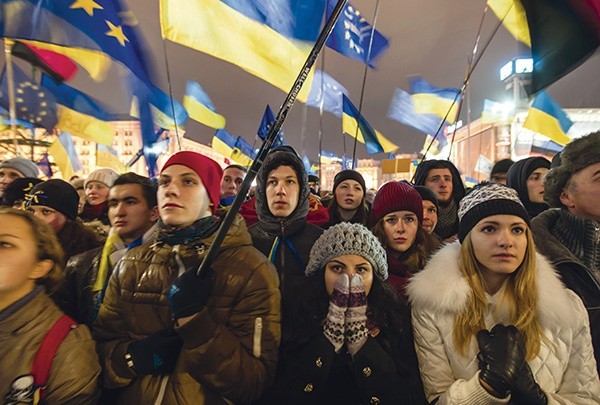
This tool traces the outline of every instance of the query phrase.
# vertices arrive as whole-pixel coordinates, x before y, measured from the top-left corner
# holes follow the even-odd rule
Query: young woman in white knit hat
[[[385,250],[374,235],[361,224],[342,222],[326,230],[314,244],[306,270],[306,283],[299,292],[295,311],[284,317],[282,347],[280,352],[278,377],[265,403],[348,404],[382,403],[395,404],[426,404],[419,374],[410,326],[410,314],[386,281],[388,274]]]
[[[460,203],[458,241],[443,248],[433,256],[424,270],[413,277],[408,286],[416,349],[427,400],[441,404],[546,404],[557,403],[600,404],[600,382],[596,369],[587,314],[581,301],[576,294],[565,288],[547,260],[536,252],[529,225],[529,216],[514,190],[499,184],[485,183],[475,187]]]

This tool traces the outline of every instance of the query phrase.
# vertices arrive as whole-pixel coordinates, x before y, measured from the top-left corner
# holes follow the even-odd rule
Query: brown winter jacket
[[[47,333],[62,314],[58,308],[43,291],[43,287],[38,287],[22,300],[0,312],[0,401],[4,402],[14,383],[17,378],[30,374],[37,351]],[[60,345],[53,360],[48,381],[46,399],[48,404],[95,404],[100,392],[99,387],[100,369],[94,343],[87,327],[80,325],[70,331]],[[18,394],[13,390],[12,395]]]
[[[176,329],[184,344],[173,373],[166,377],[156,376],[136,377],[123,360],[129,344],[173,325],[167,301],[166,293],[179,271],[176,259],[176,248],[168,245],[145,244],[128,252],[114,270],[94,328],[104,372],[104,383],[107,388],[125,387],[119,398],[119,403],[136,404],[154,404],[159,395],[161,384],[166,384],[162,404],[193,404],[248,403],[257,398],[272,381],[275,373],[280,337],[280,296],[277,273],[268,260],[252,246],[250,236],[242,218],[238,215],[228,233],[212,266],[215,276],[213,288],[205,308],[187,323]],[[195,251],[192,247],[181,245],[178,252],[183,263],[205,256],[206,250]],[[204,241],[208,246],[212,241],[213,235]]]

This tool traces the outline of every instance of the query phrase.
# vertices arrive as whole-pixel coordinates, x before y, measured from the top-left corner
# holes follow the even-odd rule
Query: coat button
[[[318,357],[315,362],[317,367],[320,368],[321,368],[323,364],[322,361],[321,357]]]
[[[366,367],[364,368],[363,368],[362,372],[365,377],[369,377],[372,373],[372,369],[371,371],[370,367]]]
[[[372,398],[371,396],[370,403],[373,404],[380,404],[380,399],[374,396]]]
[[[314,387],[313,386],[310,382],[309,384],[307,384],[304,388],[304,392],[306,393],[310,393],[312,392]]]

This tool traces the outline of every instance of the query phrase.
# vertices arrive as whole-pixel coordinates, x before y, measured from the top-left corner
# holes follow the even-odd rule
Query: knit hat
[[[314,244],[311,250],[308,264],[305,271],[305,275],[309,276],[324,268],[327,263],[332,259],[340,256],[352,254],[360,256],[368,260],[373,267],[374,274],[381,280],[386,280],[388,276],[387,254],[385,250],[379,241],[367,228],[360,224],[356,223],[341,222],[324,231]]]
[[[38,167],[30,160],[19,157],[15,157],[4,161],[0,163],[0,168],[10,168],[16,170],[21,173],[23,177],[38,178]]]
[[[370,225],[373,226],[382,218],[389,213],[399,211],[409,211],[413,213],[417,216],[419,223],[422,223],[423,217],[423,206],[421,197],[414,187],[405,182],[397,181],[391,181],[380,187],[376,194],[371,206],[370,217]]]
[[[513,164],[514,162],[513,160],[506,158],[508,159],[502,159],[496,162],[495,163],[492,168],[490,175],[492,175],[496,173],[507,173],[509,169]]]
[[[13,181],[9,184],[5,190],[4,196],[3,205],[8,206],[12,206],[15,202],[24,200],[26,194],[29,194],[34,186],[43,181],[36,178],[24,177],[26,178],[18,178]]]
[[[31,191],[26,195],[27,199],[25,204],[27,207],[32,206],[46,206],[64,214],[69,220],[75,220],[77,216],[78,212],[79,196],[77,192],[70,183],[60,179],[51,179],[35,185]]]
[[[431,201],[436,207],[439,211],[439,202],[433,191],[428,188],[424,186],[414,186],[415,190],[419,193],[423,201]]]
[[[223,171],[219,164],[213,160],[199,153],[191,151],[181,151],[172,155],[167,161],[161,169],[161,173],[168,167],[174,165],[183,165],[193,170],[200,178],[207,192],[209,198],[212,203],[212,209],[213,215],[219,207],[220,193],[220,184]]]
[[[85,180],[80,178],[78,179],[73,180],[69,183],[77,190],[84,189],[84,184]]]
[[[358,172],[354,170],[348,170],[344,170],[336,174],[334,178],[333,192],[334,194],[336,189],[340,183],[346,180],[354,180],[360,184],[364,192],[366,193],[366,188],[365,181],[362,175]]]
[[[112,169],[108,168],[103,168],[92,171],[87,178],[84,182],[85,189],[89,183],[94,181],[99,182],[104,184],[110,188],[119,175],[117,172]]]
[[[530,221],[529,216],[518,196],[517,192],[513,189],[502,184],[484,182],[475,186],[460,202],[458,211],[459,223],[458,237],[461,244],[466,236],[477,223],[484,218],[495,215],[514,215],[520,217],[529,225]]]
[[[563,207],[560,196],[564,188],[571,177],[578,172],[592,165],[600,162],[600,131],[598,131],[574,140],[565,146],[560,156],[560,164],[549,171],[545,177],[544,186],[544,197],[550,206],[556,208]]]

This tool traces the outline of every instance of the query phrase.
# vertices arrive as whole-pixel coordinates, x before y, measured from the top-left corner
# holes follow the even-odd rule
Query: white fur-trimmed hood
[[[447,313],[458,314],[465,308],[470,292],[470,287],[460,271],[459,266],[460,242],[455,242],[444,247],[433,256],[425,269],[412,277],[407,287],[408,296],[414,310],[423,309],[437,313]],[[536,252],[537,265],[538,313],[542,326],[548,327],[557,326],[574,326],[579,322],[568,291],[563,285],[555,271],[545,257]]]

